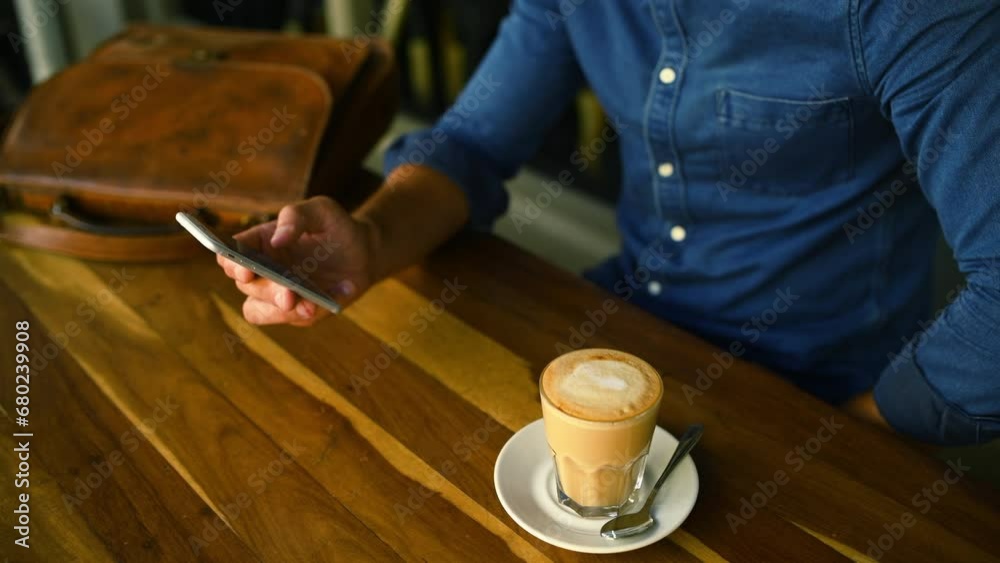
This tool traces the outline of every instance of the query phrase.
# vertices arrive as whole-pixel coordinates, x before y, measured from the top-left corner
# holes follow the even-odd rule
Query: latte
[[[544,370],[540,382],[542,405],[547,440],[556,462],[558,493],[561,502],[585,516],[604,516],[616,514],[619,508],[639,486],[662,395],[662,381],[655,369],[637,357],[618,351],[603,349],[588,349],[568,353],[551,362]]]

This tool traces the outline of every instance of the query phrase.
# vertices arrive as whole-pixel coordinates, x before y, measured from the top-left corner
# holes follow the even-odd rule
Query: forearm
[[[372,272],[375,282],[420,259],[463,227],[468,220],[469,212],[467,198],[461,189],[444,174],[425,166],[406,164],[393,170],[381,187],[354,214],[355,218],[369,225],[372,235]]]
[[[883,417],[874,399],[873,391],[869,391],[856,396],[840,406],[849,413],[860,419],[880,427],[891,429],[887,422]]]

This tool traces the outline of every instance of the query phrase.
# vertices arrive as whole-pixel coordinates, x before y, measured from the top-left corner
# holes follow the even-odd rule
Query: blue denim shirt
[[[401,138],[388,150],[386,172],[405,162],[428,165],[450,176],[467,193],[473,227],[488,229],[508,205],[503,183],[536,151],[547,129],[586,84],[596,93],[619,140],[624,174],[616,218],[624,240],[620,255],[588,273],[589,278],[665,319],[776,370],[801,387],[835,404],[873,388],[878,406],[892,426],[919,439],[944,443],[983,442],[1000,436],[1000,74],[1000,4],[995,0],[948,2],[885,0],[516,0],[492,48],[454,106],[432,128]],[[939,223],[968,283],[950,294],[951,303],[943,312],[930,311],[929,271]],[[575,173],[588,162],[567,154],[567,167]]]

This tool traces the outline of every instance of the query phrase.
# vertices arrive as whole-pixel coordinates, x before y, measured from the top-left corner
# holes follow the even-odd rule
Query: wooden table
[[[599,558],[552,547],[525,532],[505,513],[493,489],[493,467],[499,451],[515,430],[540,417],[537,376],[556,348],[611,296],[495,238],[469,235],[451,242],[425,262],[379,285],[342,315],[308,329],[250,326],[240,318],[241,297],[207,253],[194,262],[172,265],[126,266],[88,263],[22,249],[0,248],[0,362],[4,375],[0,398],[4,411],[1,552],[17,561],[190,561],[290,561],[424,560],[429,561],[595,561]],[[690,422],[703,421],[707,433],[694,454],[702,484],[697,505],[681,529],[647,549],[599,559],[630,561],[865,561],[881,539],[885,561],[991,561],[1000,551],[999,496],[966,476],[937,496],[949,468],[888,434],[866,427],[755,366],[738,361],[689,402],[682,389],[713,363],[713,347],[617,299],[618,309],[586,344],[618,348],[643,357],[664,371],[666,393],[658,423],[676,435]],[[30,551],[13,547],[15,432],[30,430]],[[32,364],[29,427],[13,425],[15,321],[30,321],[30,345],[43,354]],[[840,429],[832,436],[821,430],[830,418]],[[774,496],[757,495],[759,483]],[[779,470],[784,483],[770,487]]]

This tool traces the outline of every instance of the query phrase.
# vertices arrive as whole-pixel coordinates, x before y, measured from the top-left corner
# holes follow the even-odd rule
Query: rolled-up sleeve
[[[883,2],[875,0],[852,0],[852,27],[860,82],[881,101],[884,114],[894,122],[904,152],[916,170],[923,192],[936,211],[944,233],[967,283],[938,318],[915,334],[884,370],[874,390],[875,400],[887,421],[896,429],[925,441],[951,444],[984,442],[1000,437],[1000,171],[1000,2],[993,0],[970,0],[962,2]]]
[[[506,211],[509,199],[502,182],[513,176],[521,165],[536,152],[544,134],[565,109],[583,82],[557,1],[516,0],[501,26],[497,38],[484,59],[453,105],[432,127],[399,138],[386,150],[384,171],[387,175],[400,165],[408,163],[428,166],[444,174],[462,188],[469,202],[471,228],[488,231],[496,219]]]

